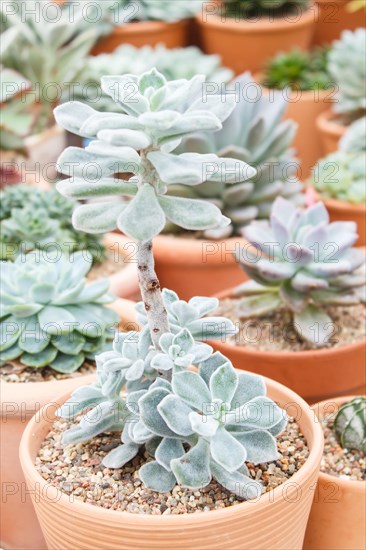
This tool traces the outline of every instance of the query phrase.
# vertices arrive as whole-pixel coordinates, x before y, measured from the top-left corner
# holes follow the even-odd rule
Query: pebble
[[[40,474],[51,484],[58,487],[67,494],[71,494],[81,500],[103,508],[138,514],[160,515],[201,513],[236,505],[242,502],[234,495],[227,491],[214,480],[207,486],[199,490],[189,490],[176,485],[170,493],[160,494],[145,488],[138,476],[139,467],[152,458],[142,452],[122,468],[114,470],[104,467],[101,462],[105,455],[120,443],[120,434],[103,434],[86,443],[73,445],[63,448],[60,442],[62,433],[74,424],[64,419],[57,419],[42,446],[36,459],[36,467]],[[294,419],[290,417],[286,432],[277,438],[278,450],[281,456],[275,462],[256,465],[247,463],[251,477],[260,481],[267,493],[287,480],[302,467],[309,453],[305,439]]]

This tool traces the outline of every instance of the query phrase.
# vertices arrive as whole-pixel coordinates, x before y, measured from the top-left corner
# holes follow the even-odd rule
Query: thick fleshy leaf
[[[69,334],[73,330],[75,326],[76,320],[74,316],[67,309],[60,307],[50,305],[43,308],[38,314],[38,318],[41,330],[48,334],[53,335]]]
[[[161,232],[164,227],[166,222],[165,215],[158,201],[154,188],[145,182],[140,188],[135,198],[127,206],[118,219],[118,228],[124,233],[130,237],[142,242],[150,240]]]
[[[234,433],[233,435],[238,442],[245,448],[247,455],[246,460],[256,464],[274,461],[278,459],[280,455],[277,450],[277,444],[275,439],[271,434],[266,431],[260,430],[255,430],[239,433]]]
[[[263,379],[261,376],[254,374],[245,372],[237,371],[238,378],[238,382],[236,391],[232,399],[231,406],[232,404],[232,409],[236,409],[241,405],[259,396],[265,396],[266,392],[266,387]]]
[[[284,411],[272,400],[264,396],[257,396],[238,408],[232,411],[226,412],[226,420],[227,424],[242,425],[253,430],[264,429],[266,430],[278,424],[283,419]]]
[[[163,388],[153,388],[139,400],[139,405],[141,417],[147,428],[151,430],[155,434],[164,437],[170,437],[177,438],[176,432],[171,430],[159,412],[158,407],[165,397],[169,395],[169,391]]]
[[[239,471],[237,471],[230,473],[218,464],[212,461],[211,466],[212,473],[216,480],[227,490],[235,494],[241,499],[246,500],[257,498],[264,492],[261,484]]]
[[[232,473],[243,465],[247,456],[246,450],[241,443],[230,434],[224,427],[220,427],[212,438],[210,443],[211,455],[214,460],[226,470]]]
[[[174,474],[168,471],[156,461],[152,461],[145,464],[141,467],[138,474],[141,480],[146,487],[154,491],[161,493],[165,493],[171,491],[176,484],[176,480]]]
[[[201,438],[198,442],[189,452],[179,459],[173,459],[171,462],[171,469],[180,485],[193,489],[204,487],[211,481],[211,475],[209,459],[209,444]]]
[[[136,456],[139,450],[139,446],[132,443],[128,444],[121,445],[111,451],[104,457],[103,461],[103,465],[109,468],[119,468],[123,466],[131,460]]]
[[[151,143],[151,138],[144,132],[139,130],[121,129],[102,129],[98,134],[98,139],[105,141],[115,146],[128,146],[133,148],[137,150],[144,149],[148,148]]]
[[[188,416],[192,410],[178,397],[174,395],[167,395],[158,405],[157,409],[163,419],[171,430],[176,434],[183,436],[190,436],[193,432]]]
[[[319,347],[324,346],[334,332],[334,324],[331,318],[321,309],[311,304],[310,303],[302,312],[294,313],[294,325],[296,330],[300,337],[314,345]]]
[[[191,425],[193,431],[198,434],[206,438],[210,438],[214,436],[218,429],[220,424],[213,416],[199,414],[193,411],[189,413],[189,418]]]
[[[125,196],[132,196],[137,193],[137,189],[135,185],[125,181],[113,178],[107,178],[107,177],[97,182],[90,182],[80,178],[74,178],[63,180],[57,183],[56,188],[61,194],[67,197],[79,199],[87,199],[93,197],[101,197],[110,195]]]
[[[81,132],[81,128],[87,119],[96,113],[96,111],[86,104],[77,101],[73,101],[57,106],[54,110],[54,115],[57,123],[63,128],[73,134],[76,134],[85,137],[89,137],[90,134]]]
[[[230,221],[222,215],[220,210],[214,205],[208,202],[196,199],[191,199],[179,197],[172,197],[167,196],[163,197],[159,197],[159,202],[167,218],[173,223],[178,226],[188,230],[202,230],[229,225]]]
[[[50,367],[54,370],[61,373],[66,374],[72,373],[76,371],[84,362],[85,356],[82,352],[77,355],[67,355],[62,353],[58,353],[57,357],[50,363]]]
[[[126,209],[126,203],[106,202],[100,202],[78,206],[74,212],[72,219],[75,229],[94,234],[103,233],[115,230],[117,227],[117,220],[121,213]]]
[[[209,385],[211,393],[212,400],[220,400],[224,403],[230,404],[238,386],[238,375],[233,367],[230,363],[226,363],[217,369],[212,375],[210,379]]]
[[[182,443],[180,440],[169,438],[164,438],[160,443],[157,448],[155,452],[155,458],[157,462],[167,470],[171,472],[170,464],[171,460],[182,457],[185,453],[185,451]]]
[[[56,357],[58,353],[57,349],[50,345],[44,350],[34,355],[29,353],[23,353],[20,359],[21,363],[29,367],[42,367],[49,366],[53,362]]]
[[[205,403],[207,404],[211,402],[211,396],[208,387],[202,379],[197,373],[189,371],[178,373],[173,377],[172,386],[175,393],[190,406],[202,412]]]

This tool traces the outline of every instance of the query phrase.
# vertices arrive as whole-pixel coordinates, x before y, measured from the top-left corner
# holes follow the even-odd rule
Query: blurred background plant
[[[0,256],[1,260],[14,260],[21,253],[45,249],[52,251],[52,245],[58,251],[70,253],[77,251],[88,251],[92,258],[93,262],[102,262],[105,256],[105,249],[102,244],[100,235],[95,235],[75,230],[72,224],[71,219],[76,202],[71,199],[63,197],[54,189],[46,190],[36,189],[28,185],[10,186],[0,193]]]
[[[332,84],[327,65],[327,57],[330,47],[316,48],[310,52],[303,52],[296,49],[288,53],[281,53],[267,63],[261,80],[262,84],[268,88],[275,89],[284,89],[289,87],[293,90],[300,90],[304,91],[315,90],[324,90],[329,88]]]
[[[309,0],[224,0],[223,5],[224,12],[226,16],[231,17],[251,18],[269,15],[275,17],[283,17],[290,14],[299,12],[299,10],[306,10],[309,6]]]
[[[129,74],[139,75],[155,67],[159,71],[169,80],[173,80],[183,78],[190,79],[197,74],[204,74],[209,82],[220,83],[227,83],[233,76],[233,71],[221,66],[219,55],[204,55],[199,48],[193,47],[169,49],[162,45],[137,48],[128,44],[118,47],[112,54],[102,54],[95,56],[89,56],[86,61],[84,69],[78,77],[78,85],[73,87],[72,98],[69,91],[65,94],[66,100],[75,99],[88,104],[98,111],[117,111],[118,107],[107,94],[102,91],[100,83],[101,77],[107,74],[116,74],[120,75]]]
[[[184,195],[194,198],[203,198],[216,204],[231,221],[230,226],[217,230],[208,230],[202,235],[206,238],[225,238],[233,234],[240,234],[243,227],[255,219],[267,219],[274,199],[279,196],[286,197],[297,205],[303,204],[302,184],[297,180],[298,161],[291,146],[296,132],[296,124],[290,120],[282,121],[286,108],[286,100],[279,92],[272,98],[262,94],[259,86],[254,82],[250,73],[246,73],[232,83],[239,95],[233,113],[224,121],[222,129],[214,133],[199,132],[185,139],[182,145],[176,152],[193,151],[200,153],[213,153],[221,157],[227,157],[246,162],[257,170],[257,175],[249,180],[230,185],[223,180],[214,182],[210,181],[194,187],[185,187]],[[170,187],[169,192],[173,194],[184,192],[179,185]],[[252,93],[256,96],[255,101],[248,96]]]
[[[336,199],[354,204],[364,204],[366,201],[366,116],[350,125],[340,142],[340,147],[339,151],[332,153],[320,161],[314,168],[311,182],[323,197]]]

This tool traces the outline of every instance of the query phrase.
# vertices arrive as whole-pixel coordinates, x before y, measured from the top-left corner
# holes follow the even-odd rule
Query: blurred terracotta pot
[[[27,158],[21,161],[27,172],[32,172],[37,174],[40,180],[55,180],[57,175],[56,164],[58,158],[66,146],[66,134],[65,130],[55,124],[55,125],[38,134],[31,135],[24,140],[25,147],[27,151]]]
[[[134,245],[128,238],[120,234],[112,232],[105,235],[103,242],[106,248],[108,254],[112,254],[115,261],[121,265],[121,269],[109,276],[107,275],[110,281],[110,291],[120,298],[131,298],[138,292],[139,288],[138,280],[137,265],[134,252],[135,252]]]
[[[2,485],[2,495],[0,517],[1,547],[13,550],[43,550],[47,548],[34,511],[30,495],[27,491],[19,460],[19,446],[22,434],[31,417],[44,405],[51,402],[61,393],[66,392],[71,393],[76,387],[89,384],[93,382],[95,375],[91,374],[66,379],[43,382],[17,383],[10,383],[0,380],[1,404],[0,459],[0,477]],[[130,328],[135,321],[134,304],[126,300],[119,300],[110,306],[119,314],[121,320],[120,329]]]
[[[260,375],[270,377],[281,383],[286,385],[311,404],[331,397],[352,394],[364,394],[366,390],[366,340],[338,348],[323,349],[294,352],[283,352],[263,351],[234,345],[217,340],[209,343],[215,350],[219,351],[229,358],[236,368],[253,372]],[[233,297],[233,288],[216,295],[219,299]]]
[[[304,550],[364,550],[366,546],[366,482],[346,479],[320,472],[305,538]],[[323,414],[336,412],[342,404],[351,400],[354,396],[330,399],[314,405],[313,409],[318,416]]]
[[[356,246],[366,246],[366,204],[353,204],[335,199],[329,198],[323,198],[320,193],[315,192],[316,200],[324,202],[329,214],[331,222],[338,221],[354,221],[357,225],[357,229],[359,236]]]
[[[163,44],[168,48],[175,48],[187,46],[188,35],[189,19],[179,21],[170,23],[162,21],[150,21],[132,22],[122,26],[116,26],[110,35],[101,38],[94,47],[91,53],[94,55],[113,52],[116,48],[122,44],[130,44],[136,47],[142,47],[146,45],[154,46],[158,44]]]
[[[294,47],[303,50],[308,50],[311,43],[314,25],[317,15],[317,8],[313,3],[308,10],[285,18],[262,18],[253,20],[240,18],[220,17],[220,6],[214,2],[207,2],[204,7],[202,13],[197,16],[196,20],[201,29],[201,41],[204,52],[208,54],[220,54],[223,65],[232,69],[238,74],[247,71],[256,72],[262,69],[265,62],[279,52],[291,51]]]
[[[354,30],[359,27],[365,27],[365,11],[361,9],[355,12],[351,13],[347,10],[347,5],[350,0],[316,0],[319,10],[315,25],[315,30],[313,40],[313,45],[322,45],[331,43],[335,39],[339,38],[344,29]]]
[[[332,110],[328,110],[319,114],[316,120],[316,124],[319,132],[322,144],[322,153],[324,154],[319,155],[319,158],[333,152],[338,150],[339,142],[346,130],[346,126],[343,125],[336,121],[336,116]]]
[[[305,180],[310,176],[311,170],[321,156],[322,148],[322,140],[317,128],[316,121],[317,117],[322,113],[328,110],[333,100],[334,91],[329,90],[297,91],[269,89],[261,85],[264,92],[271,95],[276,92],[283,94],[287,102],[287,109],[284,118],[294,120],[298,125],[297,132],[293,144],[296,150],[296,155],[301,164],[300,179]],[[262,79],[262,75],[258,74],[255,78],[259,84]]]
[[[302,468],[287,481],[272,492],[263,495],[260,499],[205,513],[195,514],[155,516],[134,514],[109,510],[88,504],[76,499],[71,499],[57,488],[48,484],[35,469],[34,461],[41,444],[50,429],[56,407],[55,403],[47,406],[29,424],[23,437],[20,450],[21,463],[40,523],[50,550],[91,550],[146,550],[155,549],[170,550],[175,547],[193,550],[221,550],[226,547],[235,550],[253,549],[266,550],[301,549],[308,517],[313,497],[313,487],[316,481],[323,448],[322,431],[320,425],[315,422],[312,411],[304,401],[285,387],[271,380],[266,380],[269,396],[285,408],[289,414],[296,417],[310,449],[310,454]],[[69,397],[68,393],[56,401],[61,404]],[[291,517],[291,521],[282,521],[287,517]]]
[[[158,236],[154,241],[154,254],[156,270],[162,288],[168,288],[177,292],[180,298],[185,300],[198,295],[204,296],[213,294],[229,286],[239,285],[246,277],[239,265],[235,260],[233,253],[245,244],[245,240],[239,237],[235,237],[219,241],[205,240],[175,236]]]

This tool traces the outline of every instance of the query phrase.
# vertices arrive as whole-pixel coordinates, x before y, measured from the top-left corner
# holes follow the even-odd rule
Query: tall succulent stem
[[[163,302],[159,281],[155,271],[152,240],[138,243],[137,259],[139,282],[142,298],[146,309],[149,327],[153,343],[156,349],[160,350],[159,340],[162,334],[169,332],[169,325],[167,312]]]

